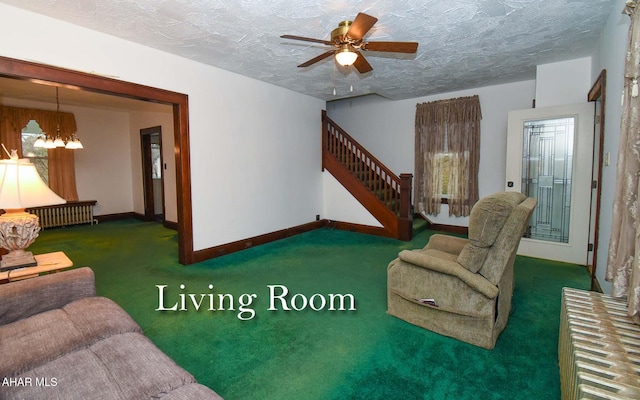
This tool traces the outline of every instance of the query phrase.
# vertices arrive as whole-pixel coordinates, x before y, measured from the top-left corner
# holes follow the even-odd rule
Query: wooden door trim
[[[176,161],[176,179],[177,193],[178,257],[180,264],[190,264],[194,262],[190,159],[188,116],[188,95],[138,84],[52,66],[15,59],[0,56],[0,76],[56,86],[63,86],[69,88],[171,105],[173,109],[174,133],[174,150]]]
[[[157,132],[158,127],[154,128],[148,128],[140,129],[141,154],[143,179],[144,213],[144,221],[155,221],[155,197],[152,174],[151,151],[151,135]]]
[[[599,233],[602,185],[602,174],[604,154],[605,116],[606,92],[606,70],[603,69],[596,80],[589,92],[587,98],[589,102],[600,100],[601,105],[600,110],[600,121],[599,154],[597,155],[598,169],[596,195],[596,212],[594,224],[594,233],[593,254],[592,259],[593,265],[590,272],[591,276],[591,290],[601,290],[595,276],[597,261],[599,238]],[[596,162],[595,157],[593,162]]]

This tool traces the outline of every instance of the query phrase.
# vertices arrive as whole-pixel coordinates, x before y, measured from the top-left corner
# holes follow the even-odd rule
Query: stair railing
[[[373,194],[381,204],[395,216],[395,221],[385,224],[384,215],[381,222],[385,228],[390,229],[393,235],[402,240],[410,240],[412,233],[411,196],[412,174],[406,174],[396,175],[326,115],[326,111],[322,111],[323,133],[323,150],[333,158]],[[363,203],[365,207],[377,217],[375,210]],[[326,168],[324,155],[323,157],[323,168]]]

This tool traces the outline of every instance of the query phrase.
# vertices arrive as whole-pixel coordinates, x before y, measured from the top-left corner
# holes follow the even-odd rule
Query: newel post
[[[326,110],[322,110],[321,113],[321,120],[322,130],[321,134],[322,140],[322,157],[321,155],[322,163],[322,171],[326,170],[325,169],[325,158],[327,155],[328,148],[327,127],[327,119]]]
[[[412,178],[414,177],[409,173],[404,173],[400,175],[400,207],[398,239],[406,241],[411,240],[413,231],[412,221],[413,217],[411,211]]]

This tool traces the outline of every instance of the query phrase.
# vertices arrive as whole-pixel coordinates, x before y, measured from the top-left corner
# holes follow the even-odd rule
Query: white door
[[[546,107],[509,112],[508,123],[506,181],[506,190],[520,192],[537,199],[538,203],[533,213],[525,236],[521,241],[518,254],[534,257],[585,265],[587,261],[590,215],[594,120],[594,105],[589,103],[575,105]]]

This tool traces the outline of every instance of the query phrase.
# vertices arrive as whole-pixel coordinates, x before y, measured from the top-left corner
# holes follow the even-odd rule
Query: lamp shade
[[[339,50],[335,54],[335,58],[337,62],[341,65],[346,67],[352,65],[356,60],[359,55],[355,52],[351,51],[348,47],[349,46],[345,46]]]
[[[67,201],[60,197],[47,186],[40,177],[36,169],[34,164],[30,163],[28,159],[18,159],[17,156],[8,160],[0,160],[0,209],[21,209],[48,205],[63,204]]]
[[[33,147],[40,148],[44,148],[45,146],[45,141],[42,136],[39,136],[35,142],[34,141]]]
[[[58,136],[54,141],[53,144],[54,142],[55,147],[65,147],[65,144],[61,137]]]

